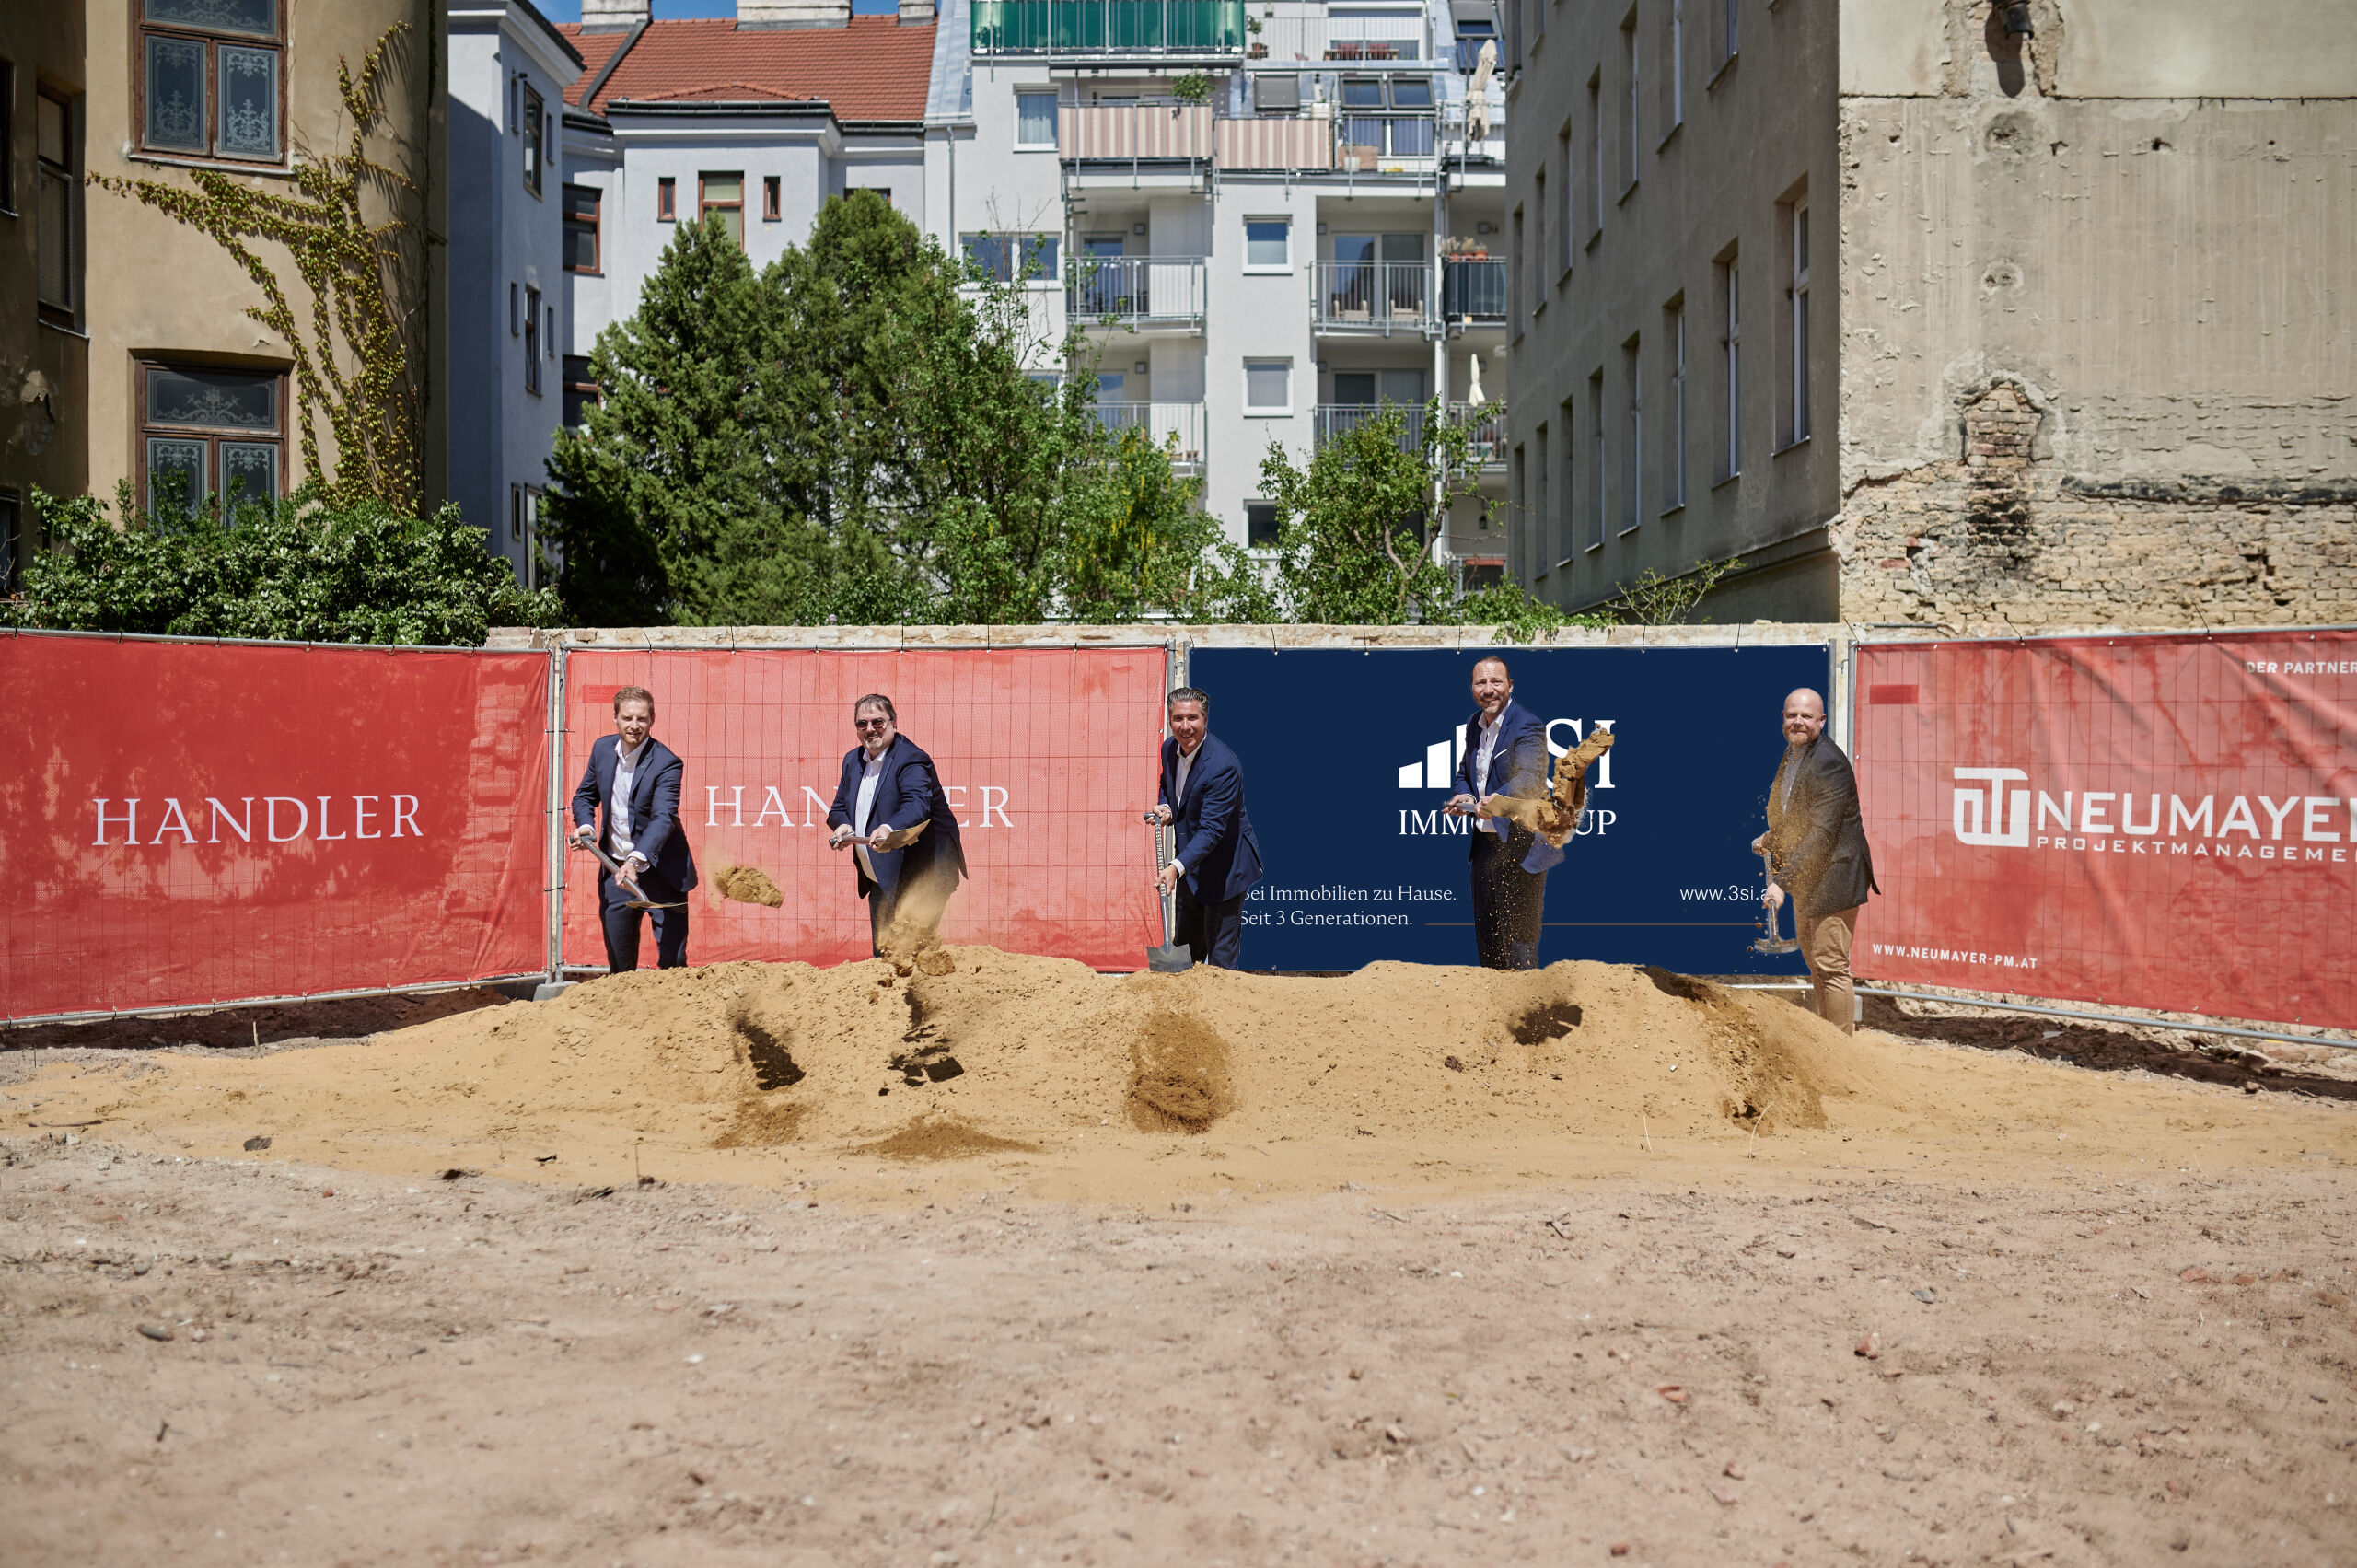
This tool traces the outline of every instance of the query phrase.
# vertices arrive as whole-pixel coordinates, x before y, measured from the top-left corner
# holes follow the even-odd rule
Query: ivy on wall
[[[293,359],[303,464],[326,500],[348,504],[371,499],[412,517],[423,507],[426,396],[426,266],[422,148],[387,124],[385,80],[410,26],[396,22],[366,54],[356,75],[344,58],[338,61],[339,96],[352,130],[341,154],[321,157],[298,147],[292,195],[221,169],[190,168],[187,185],[94,175],[89,183],[138,201],[212,238],[241,265],[265,298],[244,314],[284,340]],[[300,316],[289,284],[261,255],[261,244],[284,250],[306,301]],[[336,462],[332,473],[321,463],[319,427],[323,421],[332,439]]]

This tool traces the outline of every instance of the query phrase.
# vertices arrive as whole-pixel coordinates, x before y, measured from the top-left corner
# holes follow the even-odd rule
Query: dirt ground
[[[745,964],[597,982],[548,1005],[446,998],[340,1026],[331,1008],[203,1044],[193,1027],[115,1024],[0,1053],[0,1562],[779,1563],[2345,1563],[2357,1560],[2351,1075],[2343,1062],[2182,1051],[2163,1036],[1887,1011],[1845,1038],[1783,1001],[1589,964],[1507,978],[1391,965],[1334,981],[1219,975],[1110,979],[962,948],[954,977]]]

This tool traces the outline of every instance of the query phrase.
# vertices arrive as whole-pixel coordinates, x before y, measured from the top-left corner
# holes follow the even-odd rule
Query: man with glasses
[[[880,958],[884,935],[898,922],[912,944],[930,939],[966,867],[958,824],[929,755],[897,731],[897,714],[889,697],[871,692],[854,703],[854,726],[860,742],[843,759],[838,790],[828,815],[831,849],[853,851],[858,895],[870,902],[872,952]]]

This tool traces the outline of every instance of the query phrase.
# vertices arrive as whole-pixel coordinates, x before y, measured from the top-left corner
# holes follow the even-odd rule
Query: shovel
[[[1168,942],[1168,907],[1157,888],[1156,903],[1164,917],[1166,943],[1147,948],[1148,968],[1151,972],[1163,973],[1183,972],[1194,966],[1190,949],[1186,946]],[[1144,819],[1154,829],[1151,856],[1157,878],[1164,864],[1162,851],[1162,828],[1154,813],[1146,813]]]
[[[1789,939],[1779,937],[1776,912],[1771,909],[1768,913],[1768,935],[1751,945],[1751,950],[1761,955],[1785,955],[1799,950],[1800,945],[1797,935]],[[1772,883],[1775,877],[1767,852],[1763,850],[1760,855],[1768,882]],[[1796,927],[1797,912],[1795,909],[1794,919]]]
[[[620,864],[610,856],[602,844],[593,842],[588,846],[607,871],[620,881],[621,869]],[[647,911],[684,908],[685,902],[661,903],[649,900],[643,894],[639,897],[628,901],[624,907],[633,910]]]

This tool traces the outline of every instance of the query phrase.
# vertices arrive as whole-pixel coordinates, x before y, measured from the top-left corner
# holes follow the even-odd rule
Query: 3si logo
[[[1422,761],[1399,766],[1398,788],[1454,790],[1457,768],[1461,764],[1467,749],[1468,726],[1457,726],[1453,739],[1430,744]],[[1560,758],[1581,744],[1583,720],[1558,717],[1546,723],[1545,731],[1550,758]],[[1616,788],[1611,772],[1614,752],[1608,752],[1599,760],[1594,789]],[[1608,718],[1592,721],[1596,729],[1610,732],[1616,721]],[[1558,738],[1558,729],[1568,729],[1571,738],[1567,743]]]

